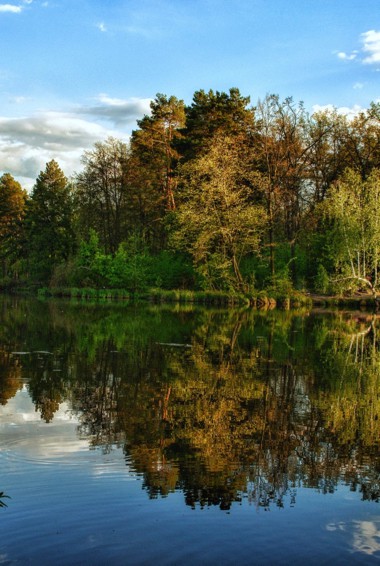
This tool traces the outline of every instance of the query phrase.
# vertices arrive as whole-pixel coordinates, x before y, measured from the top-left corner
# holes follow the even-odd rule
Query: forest
[[[0,176],[0,288],[93,288],[125,289],[130,293],[144,292],[150,289],[214,291],[250,295],[264,291],[273,296],[300,291],[327,294],[351,294],[362,290],[376,297],[379,283],[380,241],[380,103],[372,103],[369,108],[351,116],[329,109],[309,114],[301,103],[269,94],[254,106],[236,87],[227,92],[196,90],[190,106],[175,97],[158,94],[151,104],[151,113],[138,121],[128,144],[113,137],[100,141],[82,155],[82,170],[68,179],[54,159],[45,165],[29,194],[8,172]]]

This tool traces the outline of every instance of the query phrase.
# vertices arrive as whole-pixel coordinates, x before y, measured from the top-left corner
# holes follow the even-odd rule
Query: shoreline
[[[165,290],[161,289],[147,289],[146,291],[134,292],[124,289],[86,288],[52,288],[45,287],[37,289],[25,288],[1,289],[0,293],[7,295],[34,296],[41,298],[60,298],[75,299],[85,301],[95,301],[102,300],[130,302],[148,302],[157,304],[164,303],[198,304],[229,307],[247,307],[262,310],[268,310],[277,309],[286,310],[303,307],[322,309],[330,308],[345,308],[361,310],[373,310],[378,311],[380,306],[379,298],[375,299],[372,295],[363,293],[345,297],[330,295],[324,295],[306,292],[297,292],[272,296],[263,291],[254,295],[248,294],[236,294],[220,291],[197,291],[182,289]]]

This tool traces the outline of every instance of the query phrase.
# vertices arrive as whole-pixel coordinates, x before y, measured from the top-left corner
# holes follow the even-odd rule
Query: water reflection
[[[380,534],[379,525],[372,521],[362,521],[353,523],[355,527],[353,537],[353,549],[369,556],[375,555],[380,552]]]
[[[363,500],[379,501],[380,495],[380,465],[379,450],[380,428],[380,357],[376,318],[362,313],[341,313],[319,314],[283,312],[221,311],[156,307],[134,308],[123,305],[89,305],[4,299],[1,304],[0,353],[0,400],[5,406],[22,388],[26,388],[41,419],[47,423],[53,423],[62,404],[66,403],[78,424],[78,436],[92,447],[100,446],[105,453],[122,446],[127,467],[143,477],[143,486],[150,498],[166,497],[175,491],[182,491],[186,505],[193,507],[218,506],[224,511],[245,499],[251,504],[264,509],[296,505],[298,488],[308,487],[323,493],[334,493],[341,481],[360,494]]]

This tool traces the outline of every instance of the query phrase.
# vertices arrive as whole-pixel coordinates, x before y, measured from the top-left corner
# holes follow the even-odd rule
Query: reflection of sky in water
[[[380,517],[379,520],[343,521],[328,524],[326,530],[331,533],[340,534],[348,537],[352,545],[352,553],[360,553],[369,557],[377,555],[377,558],[380,559]]]
[[[18,391],[14,397],[7,401],[6,406],[0,405],[0,426],[6,422],[9,424],[20,424],[26,421],[36,421],[41,422],[41,417],[38,411],[37,412],[25,385],[24,385],[22,389],[23,390]],[[54,416],[54,421],[72,421],[73,417],[68,407],[67,403],[62,403],[59,409]]]
[[[354,549],[365,554],[372,555],[380,552],[380,533],[379,526],[380,520],[378,524],[372,521],[364,521],[358,522],[354,521],[354,530],[353,545]]]
[[[268,512],[249,504],[247,499],[226,514],[213,507],[195,511],[185,506],[183,494],[179,491],[163,499],[149,500],[137,476],[126,464],[121,448],[103,454],[101,448],[90,449],[88,440],[77,438],[78,420],[63,402],[51,423],[45,423],[36,411],[25,387],[4,406],[0,406],[0,489],[11,495],[7,509],[0,510],[2,537],[0,541],[0,563],[12,562],[42,564],[48,551],[50,563],[69,564],[141,564],[262,564],[368,564],[377,562],[380,556],[380,521],[376,515],[380,507],[374,502],[360,502],[361,493],[350,491],[348,486],[339,485],[334,493],[324,495],[316,490],[298,487],[295,507],[273,508]]]
[[[25,458],[32,456],[36,458],[62,458],[65,454],[81,450],[88,449],[88,441],[78,439],[76,432],[78,422],[69,409],[66,403],[61,404],[51,423],[45,423],[41,418],[40,413],[36,411],[33,403],[25,386],[4,406],[0,405],[0,452],[6,446],[10,446],[14,449],[22,449]]]
[[[0,464],[18,461],[30,469],[30,473],[34,473],[33,466],[50,465],[60,465],[81,467],[93,476],[110,475],[115,474],[126,479],[137,476],[125,460],[121,447],[112,446],[109,453],[103,455],[101,447],[91,448],[88,439],[79,439],[77,431],[79,422],[77,418],[72,412],[66,402],[62,402],[51,423],[45,423],[36,409],[25,386],[4,406],[0,404]]]

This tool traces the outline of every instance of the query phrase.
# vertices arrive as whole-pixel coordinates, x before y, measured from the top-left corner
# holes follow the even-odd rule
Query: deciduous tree
[[[105,141],[96,143],[93,149],[84,153],[82,160],[84,167],[83,171],[76,176],[75,189],[75,199],[79,214],[79,230],[85,238],[90,228],[94,229],[99,235],[101,243],[106,253],[115,253],[122,240],[126,237],[129,228],[127,220],[127,203],[130,186],[130,155],[127,145],[123,142],[111,137]]]
[[[283,101],[276,95],[269,95],[263,101],[259,101],[256,112],[258,132],[256,145],[259,167],[265,179],[264,188],[265,200],[268,217],[268,241],[270,253],[270,269],[272,278],[275,274],[275,247],[280,242],[286,242],[289,247],[289,253],[294,284],[297,278],[296,267],[297,254],[296,250],[303,219],[309,211],[312,204],[313,192],[310,181],[310,158],[317,143],[321,142],[329,128],[328,124],[321,123],[312,137],[310,133],[310,119],[302,103],[296,105],[292,98],[287,98]]]
[[[332,244],[331,251],[335,260],[335,281],[343,284],[348,282],[352,288],[367,288],[377,299],[379,280],[380,258],[380,170],[373,170],[367,180],[363,181],[359,173],[348,169],[344,176],[331,190],[330,195],[326,202],[327,217],[333,221]]]
[[[25,213],[25,205],[27,197],[26,191],[23,190],[21,186],[9,173],[5,173],[0,178],[0,259],[2,266],[2,273],[3,277],[7,275],[10,269],[14,272],[12,265],[19,257],[21,253],[22,239],[22,223]]]
[[[186,165],[184,171],[184,192],[181,206],[178,214],[179,230],[176,236],[178,243],[192,254],[195,263],[204,276],[205,284],[212,287],[228,287],[240,290],[247,289],[247,283],[241,274],[240,265],[243,258],[251,254],[257,253],[266,221],[265,210],[260,206],[252,204],[250,187],[247,181],[252,173],[249,162],[244,159],[244,145],[237,144],[235,139],[216,135],[209,151]]]

